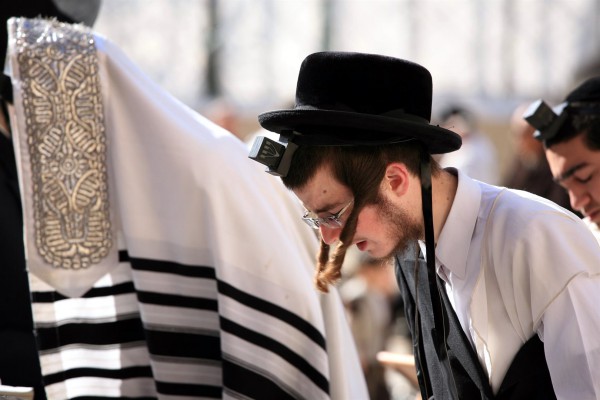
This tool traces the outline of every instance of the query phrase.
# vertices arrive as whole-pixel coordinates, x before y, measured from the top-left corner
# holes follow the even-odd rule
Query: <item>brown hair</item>
[[[341,276],[341,269],[345,256],[346,251],[350,245],[355,232],[358,215],[364,206],[379,203],[379,189],[387,166],[393,162],[400,162],[406,165],[407,169],[415,176],[419,176],[421,145],[417,142],[371,146],[300,146],[294,154],[290,170],[287,176],[282,178],[284,184],[290,189],[302,188],[313,177],[319,168],[329,165],[333,172],[334,178],[349,188],[354,197],[354,204],[351,212],[341,231],[337,246],[331,256],[329,246],[321,240],[321,245],[317,260],[315,284],[318,289],[324,292],[328,292],[328,285],[336,282]],[[432,158],[432,174],[437,174],[441,168]]]
[[[597,151],[600,150],[600,116],[597,114],[576,114],[567,117],[567,122],[561,129],[557,135],[549,139],[544,142],[546,148],[550,148],[555,145],[569,140],[581,134],[584,134],[584,142],[589,149],[593,151]]]

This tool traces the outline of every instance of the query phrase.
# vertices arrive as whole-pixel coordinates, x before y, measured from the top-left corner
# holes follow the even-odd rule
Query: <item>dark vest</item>
[[[413,340],[413,347],[422,399],[451,400],[449,385],[455,385],[459,398],[469,400],[483,399],[512,400],[556,400],[544,354],[543,342],[535,335],[519,350],[507,372],[498,393],[494,396],[488,379],[450,303],[444,290],[439,290],[448,316],[447,352],[452,372],[451,379],[444,373],[433,337],[436,336],[436,328],[439,338],[441,328],[434,326],[432,306],[424,299],[430,299],[425,259],[417,259],[417,249],[414,245],[403,254],[396,257],[396,277],[403,298],[406,318]],[[418,263],[419,273],[417,286],[415,286],[415,263]],[[415,291],[418,286],[418,315],[416,308]]]

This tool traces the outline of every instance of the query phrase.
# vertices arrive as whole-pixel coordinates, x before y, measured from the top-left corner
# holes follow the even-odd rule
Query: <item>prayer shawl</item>
[[[39,19],[10,19],[9,64],[14,91],[14,111],[11,116],[24,214],[27,263],[42,372],[47,395],[51,399],[86,397],[111,398],[363,399],[368,398],[363,376],[337,291],[322,296],[314,290],[312,280],[316,239],[311,229],[300,224],[300,207],[279,182],[247,158],[247,149],[241,141],[186,107],[147,78],[113,44],[84,27]]]

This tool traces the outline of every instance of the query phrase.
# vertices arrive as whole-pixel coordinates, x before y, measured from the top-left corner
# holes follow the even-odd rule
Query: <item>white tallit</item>
[[[299,207],[282,185],[247,157],[247,149],[239,140],[188,108],[153,83],[110,42],[83,27],[43,20],[13,19],[9,21],[11,71],[16,109],[11,117],[24,208],[26,248],[34,315],[46,390],[49,398],[72,398],[76,396],[186,398],[244,398],[366,399],[366,386],[337,292],[319,295],[312,284],[316,240],[311,230],[301,224]]]

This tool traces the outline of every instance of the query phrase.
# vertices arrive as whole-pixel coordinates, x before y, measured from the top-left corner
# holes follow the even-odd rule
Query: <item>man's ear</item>
[[[410,173],[404,163],[394,162],[387,165],[382,183],[384,190],[393,192],[395,195],[400,196],[404,195],[408,191],[409,185],[409,181]]]

